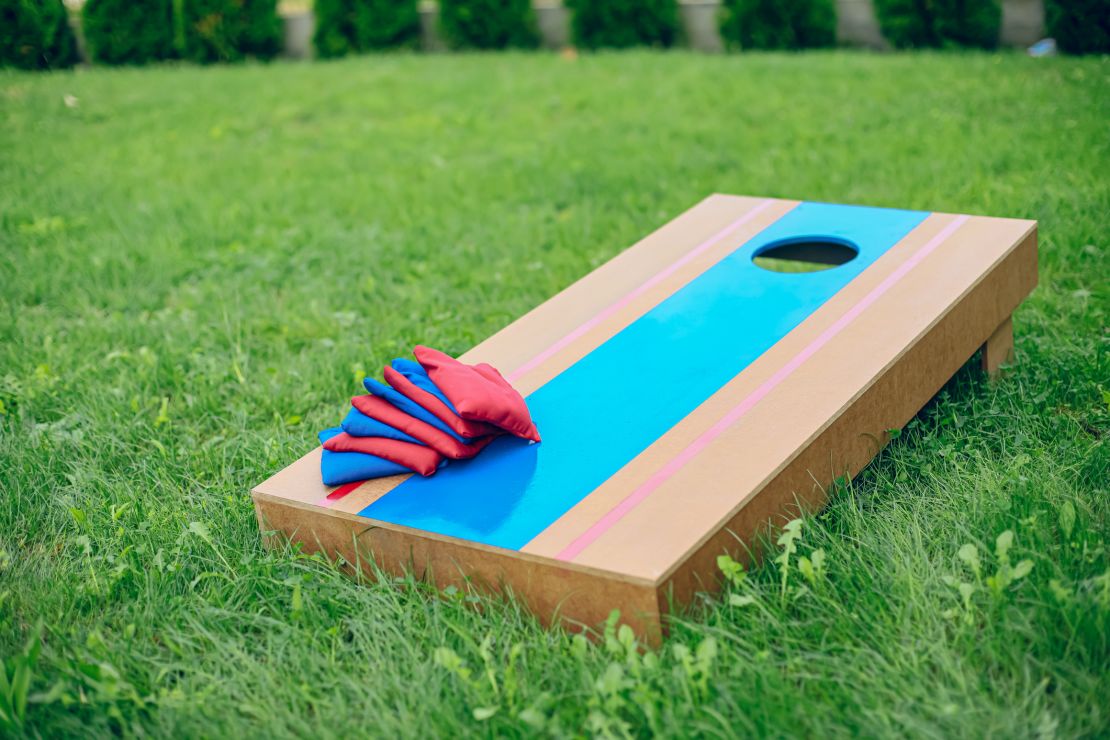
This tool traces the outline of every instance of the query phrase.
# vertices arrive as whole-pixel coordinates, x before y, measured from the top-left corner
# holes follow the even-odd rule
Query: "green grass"
[[[299,66],[98,70],[49,75],[0,73],[0,654],[21,688],[0,691],[0,733],[194,736],[503,734],[856,736],[1105,736],[1110,730],[1110,603],[1107,304],[1110,209],[1110,61],[975,55],[750,55],[729,57],[639,53],[564,59],[549,55],[387,56]],[[359,377],[418,342],[461,352],[713,191],[1033,218],[1041,224],[1041,285],[1015,317],[1020,363],[997,385],[966,367],[858,479],[837,489],[826,512],[805,521],[786,570],[772,559],[682,614],[663,648],[640,656],[620,630],[596,644],[542,628],[513,601],[434,591],[411,579],[354,584],[318,558],[262,549],[247,489],[314,446],[314,431],[336,422]],[[1014,544],[1000,561],[995,540],[1009,530]]]

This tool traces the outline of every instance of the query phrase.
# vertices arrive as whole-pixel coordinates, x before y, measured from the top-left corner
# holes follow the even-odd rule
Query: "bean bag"
[[[469,444],[462,442],[455,436],[404,412],[382,397],[375,395],[364,395],[352,398],[352,406],[362,413],[385,424],[401,431],[449,459],[462,459],[473,457],[493,439],[493,435],[472,440]]]
[[[385,380],[392,388],[433,415],[457,434],[465,438],[474,438],[501,433],[500,429],[488,423],[463,419],[455,411],[453,407],[439,396],[419,386],[407,376],[391,367],[385,367],[384,372]]]
[[[343,431],[353,436],[364,437],[382,437],[410,443],[419,443],[415,438],[376,419],[369,417],[352,407],[348,412],[341,425]]]
[[[493,367],[487,364],[467,365],[439,351],[419,345],[413,350],[417,360],[427,373],[431,380],[447,398],[460,417],[466,420],[485,422],[505,430],[519,437],[539,442],[540,437],[523,398]]]
[[[402,465],[373,455],[353,452],[333,452],[326,449],[322,450],[321,465],[322,482],[327,486],[336,486],[348,483],[393,475],[411,473],[409,469]],[[318,436],[322,444],[343,432],[341,428],[323,430]]]
[[[453,431],[450,426],[439,419],[433,414],[391,387],[372,378],[365,378],[363,384],[367,391],[373,395],[382,398],[406,414],[434,427],[465,444],[471,441]]]
[[[424,445],[380,437],[357,437],[343,432],[323,442],[325,450],[337,453],[359,453],[372,455],[403,466],[426,477],[435,472],[444,459],[438,452]]]
[[[389,366],[395,371],[401,374],[416,386],[434,395],[442,402],[449,407],[452,413],[458,413],[444,394],[431,380],[427,373],[418,362],[405,358],[395,358]]]

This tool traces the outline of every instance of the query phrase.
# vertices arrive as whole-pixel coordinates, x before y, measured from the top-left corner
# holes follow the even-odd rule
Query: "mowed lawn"
[[[0,73],[0,649],[8,675],[30,676],[26,691],[0,680],[1,735],[350,736],[470,735],[1076,737],[1110,733],[1110,479],[1107,286],[1110,281],[1110,61],[965,54],[704,56],[646,52],[562,58],[554,55],[385,56],[303,65],[105,70],[43,75]],[[315,431],[338,421],[360,378],[420,341],[458,354],[713,191],[1039,219],[1041,286],[1015,316],[1019,363],[996,385],[967,366],[857,480],[836,487],[828,510],[804,522],[787,568],[771,558],[677,617],[662,648],[641,652],[615,623],[600,641],[544,629],[515,602],[382,577],[358,585],[320,558],[262,549],[248,489],[316,445]],[[629,358],[662,384],[682,381],[683,368]],[[805,570],[800,560],[823,550],[823,568]]]

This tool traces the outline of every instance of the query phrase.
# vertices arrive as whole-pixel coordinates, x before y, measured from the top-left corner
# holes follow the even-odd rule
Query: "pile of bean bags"
[[[322,431],[319,435],[323,448],[321,468],[323,483],[329,486],[412,472],[428,477],[449,461],[473,457],[498,436],[509,434],[538,443],[541,439],[523,398],[490,364],[468,365],[429,347],[417,346],[414,350],[416,361],[400,357],[384,368],[384,383],[371,378],[363,380],[368,394],[352,398],[352,407],[339,427]]]

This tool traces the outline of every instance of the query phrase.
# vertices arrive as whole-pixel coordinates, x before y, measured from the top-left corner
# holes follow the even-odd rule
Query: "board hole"
[[[851,261],[858,255],[858,249],[853,245],[845,241],[827,237],[805,237],[774,242],[757,251],[752,258],[755,265],[765,270],[781,273],[801,273],[816,272],[831,269]]]

